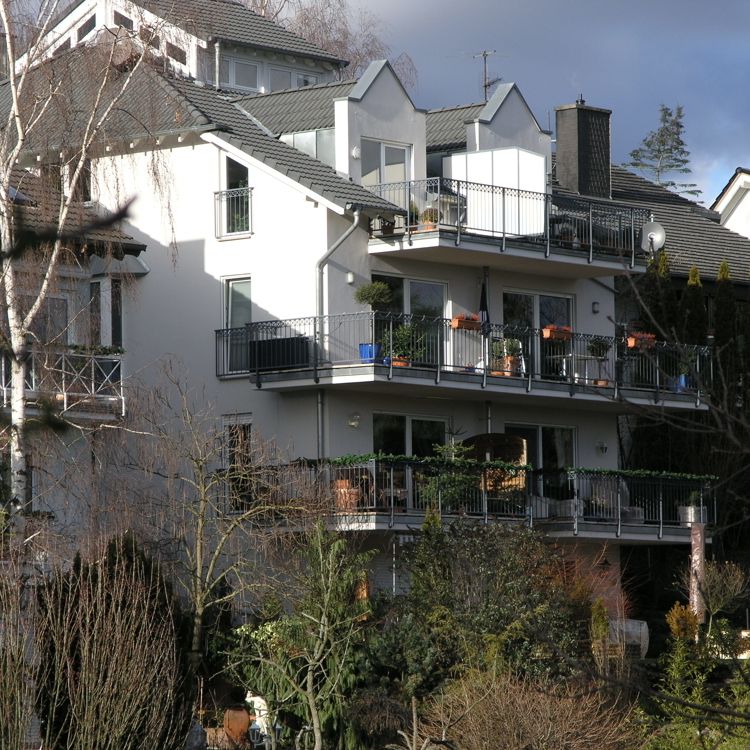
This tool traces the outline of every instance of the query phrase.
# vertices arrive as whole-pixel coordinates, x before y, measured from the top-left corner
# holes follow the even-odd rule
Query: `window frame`
[[[261,89],[260,81],[261,75],[261,66],[255,61],[241,58],[230,55],[226,55],[222,53],[220,57],[218,72],[214,71],[212,78],[218,78],[219,86],[225,86],[230,89],[253,92],[259,92]],[[236,84],[236,66],[237,63],[254,67],[256,72],[256,86],[252,87]],[[221,71],[223,62],[227,64],[228,80],[223,82]],[[213,83],[215,82],[207,78],[207,82]]]
[[[380,148],[378,172],[380,177],[379,181],[372,183],[365,183],[364,179],[365,177],[364,172],[361,172],[360,179],[361,184],[367,186],[382,184],[389,184],[384,181],[386,165],[386,148],[402,149],[405,153],[405,161],[404,159],[405,170],[404,179],[395,181],[395,184],[411,181],[413,176],[413,144],[388,141],[362,136],[360,139],[360,155],[364,150],[364,143],[378,144]]]

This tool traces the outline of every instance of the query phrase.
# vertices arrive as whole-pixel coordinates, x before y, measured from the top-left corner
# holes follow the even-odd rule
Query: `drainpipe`
[[[316,315],[319,341],[318,342],[322,351],[323,337],[324,283],[324,269],[333,253],[354,233],[358,226],[361,213],[361,206],[353,206],[354,212],[351,226],[329,247],[327,251],[318,261],[316,265]],[[324,408],[323,391],[319,389],[317,400],[317,448],[319,460],[323,458],[324,448]]]
[[[220,49],[221,45],[218,39],[214,44],[214,86],[217,91],[220,87]]]

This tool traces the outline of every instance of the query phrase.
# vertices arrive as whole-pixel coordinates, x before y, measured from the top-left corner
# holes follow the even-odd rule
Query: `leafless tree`
[[[386,33],[382,19],[368,9],[353,10],[347,0],[245,0],[248,7],[266,18],[283,23],[291,30],[325,50],[350,63],[342,74],[352,78],[360,75],[371,61],[378,59],[389,59],[404,85],[412,90],[417,82],[417,71],[409,55],[404,52],[394,57],[391,49],[385,40]]]
[[[32,344],[39,341],[38,327],[46,313],[46,305],[63,265],[80,263],[80,258],[72,250],[77,232],[84,231],[85,221],[80,210],[80,192],[99,142],[147,54],[148,44],[138,46],[127,33],[101,33],[90,50],[76,50],[48,61],[50,23],[61,4],[56,0],[41,2],[31,23],[28,17],[31,6],[0,0],[0,21],[5,30],[5,66],[8,72],[8,102],[0,115],[4,119],[0,142],[0,325],[4,349],[9,352],[11,372],[10,423],[7,440],[11,461],[11,496],[14,512],[24,507],[27,483],[26,461],[29,424],[25,394]],[[39,207],[33,242],[29,240],[19,188],[19,165],[32,151],[40,161],[34,165],[42,178],[54,175],[57,191],[42,190],[47,197]],[[81,59],[85,55],[85,75],[81,75]]]
[[[638,733],[628,711],[612,704],[594,687],[571,685],[556,685],[516,678],[508,674],[477,673],[468,674],[435,698],[425,712],[420,734],[426,747],[438,747],[451,741],[464,750],[524,750],[531,747],[547,747],[565,750],[623,750],[639,746]]]

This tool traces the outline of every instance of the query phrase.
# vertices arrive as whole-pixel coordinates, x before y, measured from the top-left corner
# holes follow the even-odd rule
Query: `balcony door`
[[[252,322],[251,284],[250,278],[225,279],[224,297],[225,315],[224,326],[227,330],[225,340],[228,350],[224,353],[228,358],[229,372],[242,372],[247,370],[249,366],[249,344],[246,326]]]
[[[565,372],[566,357],[569,356],[570,343],[556,339],[543,339],[533,335],[531,330],[541,330],[549,326],[564,327],[572,327],[572,298],[568,296],[518,292],[503,292],[503,321],[506,327],[506,336],[520,339],[528,366],[533,374],[550,375]]]
[[[575,465],[575,427],[555,426],[507,424],[504,433],[524,438],[527,446],[527,461],[536,470],[540,470],[537,476],[536,491],[542,496],[554,499],[567,499],[567,477],[564,470]]]
[[[447,285],[443,283],[418,280],[373,274],[372,281],[381,281],[387,284],[391,290],[391,302],[379,310],[399,317],[392,322],[394,327],[403,324],[411,324],[414,328],[414,338],[418,344],[419,354],[416,364],[437,364],[441,333],[447,300]],[[390,321],[379,321],[381,340],[385,341],[388,334]],[[444,351],[440,360],[445,361]]]
[[[418,458],[435,456],[435,445],[445,445],[448,424],[445,420],[394,414],[377,414],[373,415],[373,452],[397,456],[404,455]],[[379,477],[380,483],[389,491],[393,488],[393,501],[396,506],[412,508],[419,505],[415,484],[414,472],[410,466],[396,466],[388,476]]]

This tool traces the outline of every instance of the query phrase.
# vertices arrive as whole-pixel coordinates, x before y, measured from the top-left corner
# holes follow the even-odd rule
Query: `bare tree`
[[[24,506],[28,478],[26,462],[29,423],[25,394],[32,342],[38,341],[37,328],[46,313],[46,305],[64,262],[81,262],[71,251],[77,230],[83,231],[81,211],[75,207],[97,146],[144,59],[148,45],[137,47],[126,33],[101,33],[92,49],[77,49],[49,60],[47,33],[59,2],[42,2],[32,24],[18,16],[13,0],[0,0],[0,20],[5,30],[8,103],[3,109],[4,126],[0,138],[0,309],[4,348],[10,352],[11,374],[11,416],[8,441],[11,461],[11,506],[15,512]],[[24,220],[23,194],[19,192],[19,164],[32,151],[40,156],[41,174],[54,175],[58,187],[63,180],[65,187],[52,192],[39,208],[34,242],[30,244]],[[26,38],[24,50],[18,48],[18,38]],[[83,62],[85,56],[85,75],[81,75]]]
[[[271,20],[281,22],[294,32],[327,51],[350,63],[341,74],[352,77],[359,76],[371,61],[378,59],[389,59],[402,82],[407,88],[414,88],[417,81],[417,71],[409,55],[405,52],[393,57],[391,48],[386,42],[383,22],[376,14],[364,8],[353,10],[347,0],[245,0],[250,9]]]
[[[43,746],[85,750],[122,750],[146,747],[177,748],[183,744],[191,708],[183,694],[183,677],[177,641],[179,611],[156,568],[137,555],[124,539],[110,544],[107,551],[91,561],[77,561],[70,571],[57,570],[45,584],[38,587],[34,636],[35,682],[43,730]]]

